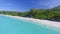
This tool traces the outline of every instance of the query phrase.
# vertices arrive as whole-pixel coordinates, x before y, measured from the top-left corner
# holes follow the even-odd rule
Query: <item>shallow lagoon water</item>
[[[25,20],[20,19],[22,20],[20,20],[8,17],[4,16],[0,16],[0,34],[60,34],[60,31],[56,31],[52,29],[46,28],[45,26],[43,27],[42,25],[34,24],[32,22]]]

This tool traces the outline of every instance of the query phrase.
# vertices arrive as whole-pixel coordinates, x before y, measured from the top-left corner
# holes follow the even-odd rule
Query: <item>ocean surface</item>
[[[34,24],[34,23],[30,21],[24,20],[21,19],[21,20],[16,19],[5,16],[0,16],[0,34],[60,34],[60,31],[52,30],[55,28],[51,29],[50,28],[52,27],[46,28],[46,26],[38,25],[39,24]]]

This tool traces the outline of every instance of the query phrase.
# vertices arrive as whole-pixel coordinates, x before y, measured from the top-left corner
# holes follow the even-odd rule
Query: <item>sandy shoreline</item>
[[[2,16],[7,16],[13,18],[19,19],[28,20],[36,23],[45,25],[47,27],[52,27],[60,29],[60,22],[56,22],[47,20],[43,20],[31,18],[28,18],[16,16],[4,15]]]

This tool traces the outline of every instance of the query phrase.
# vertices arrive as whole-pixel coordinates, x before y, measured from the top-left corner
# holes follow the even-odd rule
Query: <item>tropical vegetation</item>
[[[58,21],[60,22],[60,6],[57,6],[59,7],[55,7],[50,9],[37,9],[33,8],[28,11],[24,12],[11,11],[0,11],[0,14],[3,14],[15,16],[19,16],[26,17],[39,19],[47,20]]]

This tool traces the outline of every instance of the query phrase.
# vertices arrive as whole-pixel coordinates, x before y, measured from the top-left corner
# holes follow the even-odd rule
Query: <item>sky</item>
[[[60,5],[60,0],[0,0],[0,10],[4,11],[8,10],[9,11],[23,11],[21,12],[26,11],[27,11],[32,8],[40,9],[45,8],[52,8],[56,6]]]

